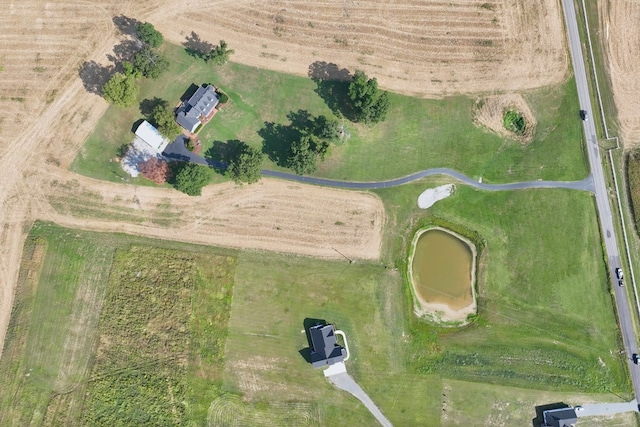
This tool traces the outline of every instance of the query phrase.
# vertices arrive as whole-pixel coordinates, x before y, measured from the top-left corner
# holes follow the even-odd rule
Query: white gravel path
[[[425,190],[418,198],[418,206],[422,209],[426,209],[430,207],[438,201],[444,199],[448,197],[452,194],[455,189],[455,184],[447,184],[438,187]]]

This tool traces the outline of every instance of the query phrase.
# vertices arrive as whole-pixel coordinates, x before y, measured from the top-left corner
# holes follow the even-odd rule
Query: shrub
[[[506,110],[504,114],[503,124],[506,129],[514,133],[519,136],[524,135],[526,128],[526,123],[522,114],[515,110]]]
[[[168,164],[164,161],[156,157],[152,157],[146,161],[141,164],[140,169],[141,174],[146,178],[152,181],[157,184],[162,184],[166,182],[170,179],[171,175],[171,171]]]

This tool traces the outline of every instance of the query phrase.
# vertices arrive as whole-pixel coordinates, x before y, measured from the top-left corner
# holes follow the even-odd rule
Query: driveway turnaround
[[[337,387],[351,394],[361,401],[365,406],[374,416],[383,427],[393,427],[390,421],[384,416],[380,410],[371,399],[349,374],[345,372],[326,376],[328,380]]]

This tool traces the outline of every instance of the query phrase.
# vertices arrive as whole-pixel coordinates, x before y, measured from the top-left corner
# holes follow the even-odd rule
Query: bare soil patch
[[[606,52],[606,59],[619,121],[620,136],[622,137],[625,148],[630,149],[640,145],[640,99],[637,95],[640,91],[640,79],[638,79],[638,70],[640,70],[640,58],[637,53],[640,49],[640,29],[637,24],[640,19],[640,2],[629,0],[622,0],[598,2],[601,27],[600,35],[603,39]]]
[[[503,95],[497,95],[480,98],[476,101],[474,118],[476,123],[504,137],[520,141],[524,145],[528,144],[532,140],[537,122],[536,118],[525,99],[519,94],[505,94]],[[505,112],[510,110],[517,111],[523,116],[525,123],[525,130],[523,134],[519,135],[506,129],[504,125],[504,116]]]

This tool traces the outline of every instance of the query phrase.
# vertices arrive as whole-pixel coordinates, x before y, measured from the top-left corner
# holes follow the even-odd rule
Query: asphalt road
[[[595,115],[592,110],[584,61],[579,34],[576,13],[573,0],[562,0],[563,7],[579,100],[580,109],[586,111],[588,119],[583,121],[583,125],[587,143],[587,149],[595,191],[595,198],[610,271],[611,284],[615,292],[615,298],[619,321],[629,366],[632,383],[636,399],[640,394],[640,366],[634,364],[631,359],[631,355],[638,352],[638,344],[634,333],[628,298],[624,287],[618,286],[615,272],[616,268],[621,268],[618,244],[615,237],[609,194],[609,190],[606,186],[600,148],[598,146],[595,126],[592,119]],[[576,120],[580,120],[579,111],[566,112],[575,116]],[[616,193],[612,191],[612,196]]]

